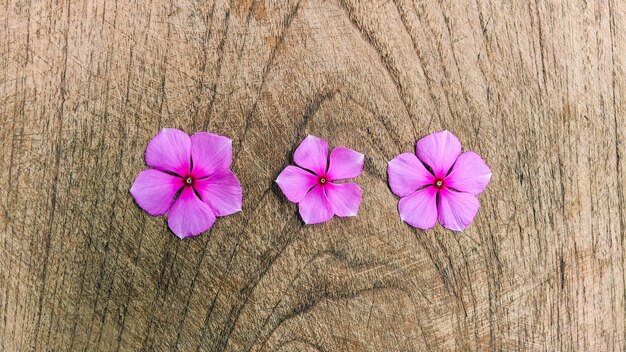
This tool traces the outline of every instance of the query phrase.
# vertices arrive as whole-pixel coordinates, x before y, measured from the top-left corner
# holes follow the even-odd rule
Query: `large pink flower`
[[[190,136],[184,132],[176,129],[164,129],[148,143],[145,156],[147,164],[154,168],[142,171],[137,177],[130,191],[138,205],[152,216],[158,216],[168,213],[168,226],[180,238],[195,236],[211,228],[217,217],[229,215],[241,210],[242,202],[242,191],[239,181],[230,169],[232,158],[232,142],[229,138],[210,133],[199,132]]]
[[[455,135],[447,131],[441,131],[427,136],[416,142],[416,154],[410,153],[401,154],[388,163],[388,172],[390,187],[397,196],[401,197],[398,208],[402,220],[414,227],[425,229],[432,228],[438,220],[446,228],[456,231],[461,231],[471,224],[480,206],[479,202],[476,196],[486,188],[492,175],[491,171],[479,155],[470,151],[461,153],[461,144]]]
[[[335,215],[342,217],[355,216],[358,212],[362,196],[362,191],[356,183],[335,183],[335,181],[357,177],[363,169],[364,155],[353,150],[343,147],[337,147],[330,153],[330,163],[328,157],[328,145],[326,141],[318,137],[310,135],[303,140],[294,153],[294,161],[298,166],[287,166],[275,180],[289,201],[299,204],[299,212],[305,224],[314,224],[328,221]]]

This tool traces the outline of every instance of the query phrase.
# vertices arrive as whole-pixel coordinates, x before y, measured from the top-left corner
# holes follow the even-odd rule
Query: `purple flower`
[[[310,135],[303,140],[294,153],[294,161],[298,166],[287,166],[275,180],[288,200],[299,205],[299,212],[305,224],[314,224],[328,221],[335,215],[342,217],[355,216],[358,212],[362,196],[362,191],[356,183],[334,183],[339,180],[357,177],[363,169],[364,155],[353,150],[343,147],[336,147],[331,153],[329,163],[327,142],[321,138]]]
[[[229,215],[241,210],[242,202],[242,190],[239,182],[230,169],[232,158],[232,142],[229,138],[210,133],[200,132],[191,136],[177,129],[163,129],[148,144],[145,156],[147,165],[154,168],[142,171],[137,177],[130,191],[137,204],[152,216],[159,216],[167,213],[169,228],[180,238],[195,236],[210,229],[217,217]]]
[[[493,173],[478,154],[470,151],[461,153],[461,144],[457,137],[447,131],[441,131],[427,136],[416,142],[416,154],[410,153],[401,154],[388,163],[388,173],[390,186],[394,194],[401,197],[398,208],[402,220],[414,227],[422,229],[432,228],[438,220],[446,228],[456,231],[462,231],[470,225],[478,211],[480,205],[476,195],[482,192],[487,186]]]

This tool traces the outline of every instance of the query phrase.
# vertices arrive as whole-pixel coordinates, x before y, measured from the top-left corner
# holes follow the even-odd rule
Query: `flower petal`
[[[145,156],[147,164],[159,170],[172,172],[183,176],[190,172],[190,156],[191,144],[190,137],[184,132],[177,129],[169,128],[165,128],[152,139],[147,146]]]
[[[225,216],[230,215],[241,210],[242,206],[242,189],[238,180],[232,171],[228,169],[223,169],[213,173],[207,178],[196,180],[193,186],[198,192],[203,201],[208,204],[213,211],[218,216]]]
[[[416,153],[418,158],[424,163],[431,167],[436,177],[442,178],[447,174],[461,152],[461,144],[457,137],[445,129],[444,131],[433,133],[420,139],[416,144]]]
[[[191,155],[193,163],[193,174],[197,177],[205,177],[219,170],[225,169],[229,169],[232,162],[232,140],[226,137],[211,133],[199,132],[191,136]]]
[[[425,185],[434,183],[435,179],[433,175],[427,170],[414,153],[404,153],[399,155],[388,163],[388,172],[389,184],[393,193],[400,197],[404,197],[410,195],[417,189]]]
[[[318,177],[310,172],[298,167],[290,165],[285,168],[277,177],[276,182],[289,201],[295,203],[299,203],[306,195],[313,186],[317,184]]]
[[[444,179],[447,186],[456,190],[476,195],[485,190],[491,178],[492,172],[481,157],[474,152],[463,152],[457,159],[449,175]]]
[[[333,212],[327,198],[323,187],[318,185],[314,187],[311,191],[307,193],[303,200],[299,204],[299,212],[305,224],[315,224],[325,222],[329,220],[333,217]]]
[[[295,151],[294,154],[294,162],[301,167],[312,171],[319,175],[324,175],[326,172],[328,157],[328,145],[326,141],[316,136],[308,135],[301,143]]]
[[[440,189],[438,210],[439,214],[439,222],[445,227],[454,231],[462,231],[470,225],[478,211],[480,204],[477,198],[473,195],[469,193],[450,191],[444,187]]]
[[[336,184],[330,183],[325,186],[326,195],[329,203],[335,215],[342,217],[356,216],[358,212],[362,197],[362,190],[356,183],[350,183]]]
[[[330,157],[330,160],[327,173],[327,177],[330,181],[357,177],[363,171],[364,158],[364,154],[360,153],[348,148],[342,147],[337,147],[332,150]]]
[[[401,219],[408,224],[414,227],[425,230],[431,228],[436,224],[437,216],[437,207],[436,202],[437,190],[433,187],[427,187],[416,191],[406,197],[400,199],[398,207]]]
[[[183,185],[182,179],[154,169],[149,169],[141,172],[135,180],[130,190],[131,194],[139,206],[151,215],[156,216],[163,215],[170,207],[177,192]]]
[[[194,192],[192,187],[185,187],[178,198],[174,203],[168,213],[168,224],[170,229],[180,238],[184,238],[197,235],[210,229],[216,219],[215,215],[209,206],[200,200]]]

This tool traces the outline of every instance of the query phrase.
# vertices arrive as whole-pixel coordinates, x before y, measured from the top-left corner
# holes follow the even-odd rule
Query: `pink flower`
[[[275,180],[288,200],[299,205],[299,212],[305,224],[314,224],[328,221],[335,215],[342,217],[355,216],[358,212],[362,196],[362,191],[356,183],[337,183],[333,181],[357,177],[363,169],[364,155],[353,150],[343,147],[338,147],[332,150],[328,163],[328,145],[326,141],[318,137],[310,135],[303,140],[294,153],[294,161],[298,166],[287,166]]]
[[[414,227],[422,229],[428,229],[434,226],[437,220],[446,228],[456,231],[461,231],[471,224],[478,210],[480,205],[476,195],[482,192],[487,186],[493,173],[478,154],[470,151],[461,153],[461,144],[455,135],[447,131],[441,131],[427,136],[416,142],[416,154],[408,153],[401,154],[388,163],[388,173],[390,186],[394,194],[401,197],[398,208],[402,220]]]
[[[195,236],[211,228],[217,217],[229,215],[241,210],[242,202],[242,191],[239,181],[230,169],[232,158],[232,142],[229,138],[210,133],[199,132],[191,136],[177,129],[163,129],[148,144],[145,156],[147,165],[154,168],[142,171],[137,177],[130,191],[137,204],[152,216],[158,216],[168,213],[168,227],[180,238]]]

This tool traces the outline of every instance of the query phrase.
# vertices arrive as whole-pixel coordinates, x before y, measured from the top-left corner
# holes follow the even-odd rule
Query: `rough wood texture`
[[[0,5],[0,241],[0,350],[142,350],[273,351],[543,350],[620,351],[625,349],[626,114],[626,3],[616,0],[584,1],[388,0],[270,1],[266,0],[86,2],[1,0]],[[144,165],[143,154],[148,140],[164,126],[191,131],[207,130],[230,136],[234,141],[234,169],[245,191],[243,212],[220,220],[209,233],[182,242],[168,231],[164,218],[152,218],[136,206],[127,190]],[[489,189],[480,196],[482,207],[473,225],[462,234],[443,230],[415,231],[399,221],[396,198],[387,187],[386,162],[399,153],[413,150],[415,139],[445,127],[459,136],[466,148],[481,153],[495,172]],[[365,193],[359,217],[308,227],[301,223],[295,206],[287,202],[273,182],[299,142],[309,132],[366,153],[366,168],[358,180]]]

